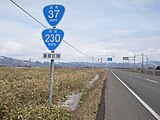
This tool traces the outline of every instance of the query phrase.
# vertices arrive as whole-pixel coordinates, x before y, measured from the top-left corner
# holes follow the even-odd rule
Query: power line
[[[44,27],[47,28],[46,26],[39,21],[29,13],[20,6],[15,2],[12,0],[10,0],[13,4],[19,8],[33,19],[38,23]]]
[[[65,43],[80,53],[87,57],[92,58],[92,57],[87,55],[79,50],[75,47],[68,43],[67,41],[63,40]]]
[[[25,13],[33,19],[42,26],[47,29],[47,27],[33,16],[19,5],[15,2],[12,0],[10,0],[11,2]],[[75,50],[87,57],[91,58],[93,57],[89,56],[78,49],[69,43],[67,41],[63,40],[64,42]]]

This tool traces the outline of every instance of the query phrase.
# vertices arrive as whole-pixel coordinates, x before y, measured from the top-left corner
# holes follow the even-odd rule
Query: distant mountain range
[[[6,57],[4,56],[0,56],[0,66],[4,66],[21,67],[49,67],[50,65],[50,63],[49,62],[45,62],[35,61],[34,62],[30,60],[21,60],[13,58]],[[109,63],[105,63],[99,64],[101,63],[96,63],[95,62],[94,67],[101,67],[118,68],[130,68],[134,67],[134,64],[132,63],[128,64],[130,63],[121,63],[109,62],[111,63],[107,62]],[[57,62],[59,63],[55,63],[55,67],[93,67],[93,64],[90,62],[71,62],[67,63],[63,62]],[[148,61],[150,62],[145,62],[144,65],[145,68],[157,68],[155,67],[160,66],[160,61]],[[142,64],[140,63],[136,63],[135,66],[137,68],[141,68]]]
[[[30,60],[21,60],[13,58],[6,57],[4,56],[0,56],[0,66],[6,66],[21,67],[31,67],[29,66],[38,67],[45,67],[49,66],[49,62],[42,62],[44,63],[37,61],[33,62]]]

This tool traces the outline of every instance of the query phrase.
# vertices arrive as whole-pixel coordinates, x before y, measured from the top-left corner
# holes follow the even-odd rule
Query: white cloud
[[[115,7],[122,9],[124,9],[128,12],[128,8],[134,10],[148,7],[148,5],[152,5],[155,0],[116,0],[90,1],[82,0],[81,2],[73,1],[68,1],[70,2],[64,0],[60,1],[57,0],[57,2],[61,2],[66,8],[66,12],[63,19],[57,27],[64,30],[65,34],[65,40],[75,46],[82,51],[88,55],[97,57],[102,54],[115,53],[115,61],[121,61],[123,55],[130,56],[134,54],[143,52],[149,54],[154,53],[152,54],[158,53],[160,46],[159,42],[160,40],[160,36],[156,35],[159,30],[159,22],[156,14],[154,13],[153,17],[147,16],[149,15],[139,14],[139,11],[134,13],[135,14],[127,13],[127,14],[123,11],[115,10]],[[30,57],[38,60],[42,60],[42,52],[47,51],[47,49],[43,42],[41,36],[41,32],[45,29],[37,23],[8,1],[3,1],[0,10],[0,29],[0,37],[0,54],[8,56],[21,58],[21,59]],[[41,1],[35,2],[32,4],[33,1],[29,0],[26,1],[16,0],[18,4],[19,4],[28,11],[39,20],[49,26],[44,17],[42,11],[43,7],[48,4],[53,3],[53,0]],[[62,61],[87,61],[91,60],[82,55],[67,45],[63,41],[56,51],[62,53]],[[147,36],[144,31],[149,32],[154,31]],[[112,4],[114,6],[108,6]],[[158,57],[152,57],[156,59]],[[155,29],[157,31],[154,33]]]
[[[4,42],[0,44],[1,48],[1,51],[0,51],[2,55],[9,54],[15,54],[16,53],[23,48],[23,45],[19,43],[10,41],[6,41],[8,42]]]
[[[130,35],[128,34],[133,33],[133,31],[125,29],[114,29],[116,30],[112,30],[111,33],[113,35]]]
[[[111,0],[109,1],[113,4],[112,5],[120,9],[134,9],[135,8],[143,10],[147,10],[149,8],[147,7],[153,5],[155,1],[158,1],[156,0],[120,0],[122,1],[116,0]]]
[[[156,0],[131,0],[133,4],[134,4],[142,8],[143,8],[148,5],[152,5]]]

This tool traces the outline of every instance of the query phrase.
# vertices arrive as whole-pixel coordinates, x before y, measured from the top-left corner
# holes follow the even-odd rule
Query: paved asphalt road
[[[160,77],[153,76],[124,71],[116,70],[112,70],[108,72],[108,75],[106,84],[107,84],[105,92],[105,120],[156,120],[156,119],[160,120],[159,116],[160,114]],[[135,97],[137,95],[138,99]]]

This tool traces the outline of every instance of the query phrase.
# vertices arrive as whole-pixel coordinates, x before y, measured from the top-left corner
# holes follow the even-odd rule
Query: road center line
[[[115,77],[127,88],[138,101],[151,113],[157,120],[160,120],[160,116],[149,106],[135,93],[124,83],[121,79],[110,70]]]
[[[145,79],[148,81],[156,83],[158,82],[150,79]]]

